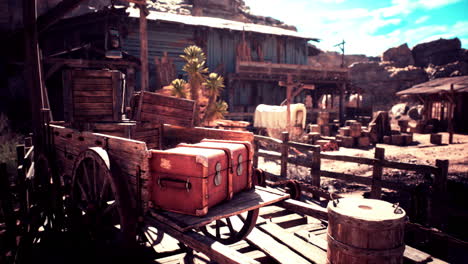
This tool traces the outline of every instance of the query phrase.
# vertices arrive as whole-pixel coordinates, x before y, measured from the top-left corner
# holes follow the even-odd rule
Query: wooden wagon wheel
[[[125,189],[125,185],[119,183],[117,168],[111,168],[111,163],[108,155],[106,151],[99,147],[93,147],[79,154],[76,160],[73,172],[71,194],[71,205],[72,203],[71,218],[72,226],[79,230],[83,229],[93,240],[102,241],[113,241],[119,243],[132,243],[135,238],[135,227],[129,204],[130,197]]]
[[[259,209],[255,209],[245,213],[236,215],[226,218],[215,221],[207,225],[200,228],[203,234],[213,239],[226,245],[232,244],[244,239],[251,231],[255,227],[256,223],[259,213]]]

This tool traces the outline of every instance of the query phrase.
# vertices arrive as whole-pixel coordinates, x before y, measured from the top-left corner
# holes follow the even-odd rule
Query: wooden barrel
[[[400,208],[396,208],[391,204],[384,201],[372,199],[348,198],[342,198],[334,207],[333,202],[329,202],[328,207],[328,216],[329,220],[328,233],[328,248],[327,255],[328,263],[337,264],[343,263],[352,264],[381,263],[394,264],[403,262],[404,242],[404,231],[406,215],[405,211]]]

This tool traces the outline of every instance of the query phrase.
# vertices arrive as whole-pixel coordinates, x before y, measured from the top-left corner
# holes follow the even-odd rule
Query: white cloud
[[[337,4],[345,2],[347,0],[317,0],[315,1],[326,3],[330,3]]]
[[[428,9],[438,8],[444,6],[456,3],[462,1],[460,0],[419,0],[418,3],[421,6]]]
[[[425,22],[431,17],[427,16],[423,16],[419,18],[413,23],[417,24],[420,24]]]
[[[364,8],[355,8],[343,10],[326,9],[326,7],[316,1],[304,0],[246,0],[247,5],[251,6],[252,13],[267,16],[271,16],[298,27],[298,30],[323,40],[316,45],[321,49],[339,51],[334,45],[344,39],[347,43],[345,48],[347,54],[365,54],[375,56],[379,55],[388,48],[400,45],[406,42],[411,46],[421,42],[436,39],[441,37],[448,38],[459,37],[465,45],[468,39],[468,21],[463,21],[450,26],[443,26],[420,24],[430,19],[430,16],[423,16],[411,23],[413,28],[398,28],[385,35],[375,35],[381,27],[392,25],[397,25],[416,9],[424,8],[421,3],[423,1],[393,0],[390,6],[383,8],[371,10]],[[440,6],[442,0],[438,0]]]

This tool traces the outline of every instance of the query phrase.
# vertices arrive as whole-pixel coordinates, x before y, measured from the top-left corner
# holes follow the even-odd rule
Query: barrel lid
[[[405,211],[401,208],[397,208],[392,204],[388,202],[380,200],[373,199],[355,198],[341,198],[335,207],[332,202],[329,202],[328,207],[328,212],[332,211],[338,214],[348,216],[356,219],[360,219],[368,221],[375,221],[396,220],[404,218],[406,215]]]

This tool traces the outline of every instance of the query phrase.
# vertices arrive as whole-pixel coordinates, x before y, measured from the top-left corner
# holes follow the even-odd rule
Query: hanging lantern
[[[123,55],[122,56],[121,37],[119,30],[116,28],[108,28],[107,31],[105,39],[105,46],[106,50],[105,54],[106,58],[117,59],[122,59]]]

